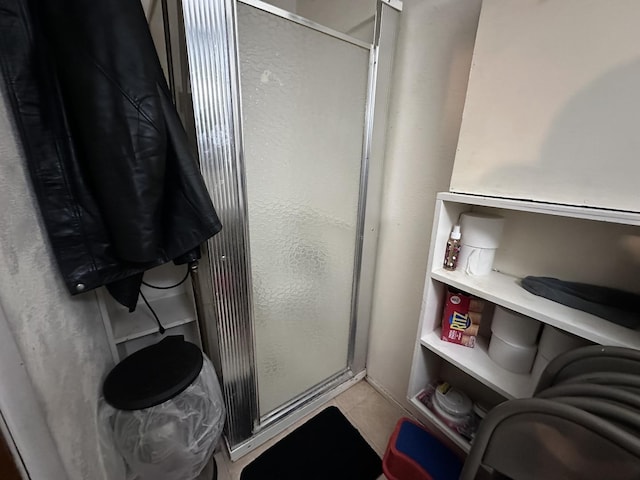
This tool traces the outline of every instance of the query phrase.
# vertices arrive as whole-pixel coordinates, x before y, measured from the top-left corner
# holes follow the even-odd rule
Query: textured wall
[[[459,131],[481,0],[404,0],[396,57],[388,133],[382,213],[367,371],[370,378],[400,402],[405,403],[411,361],[417,329],[424,283],[436,193],[448,190]]]
[[[16,142],[16,136],[7,112],[4,96],[0,95],[0,219],[0,300],[44,411],[51,431],[66,469],[71,480],[100,480],[105,478],[99,457],[96,417],[96,401],[102,378],[112,363],[104,330],[94,294],[90,293],[77,297],[70,297],[58,275],[39,216],[21,151]]]

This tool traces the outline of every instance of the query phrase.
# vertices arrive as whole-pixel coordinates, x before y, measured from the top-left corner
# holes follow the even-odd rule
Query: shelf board
[[[420,413],[443,434],[466,453],[470,451],[471,446],[469,441],[451,429],[430,410],[414,396],[410,400],[411,402]]]
[[[475,347],[471,348],[441,340],[441,333],[439,329],[424,335],[421,339],[422,345],[460,369],[509,399],[518,398],[527,398],[532,396],[536,383],[530,374],[519,374],[508,371],[494,362],[488,355],[488,341],[482,337],[477,337]]]
[[[125,308],[119,308],[111,313],[111,318],[115,343],[118,344],[158,332],[157,322],[145,304],[137,306],[135,312],[129,313]],[[179,295],[151,300],[150,304],[158,316],[163,326],[167,329],[195,321],[195,315],[193,303],[187,293]]]
[[[640,226],[640,213],[619,210],[605,209],[594,207],[575,206],[528,200],[520,200],[447,192],[441,192],[436,196],[439,200],[456,203],[514,210],[583,219]]]
[[[518,278],[498,272],[493,272],[483,276],[469,276],[459,271],[452,272],[442,269],[431,272],[431,278],[530,317],[596,343],[609,346],[619,346],[640,349],[640,331],[629,329],[582,311],[568,307],[528,292],[520,286]]]

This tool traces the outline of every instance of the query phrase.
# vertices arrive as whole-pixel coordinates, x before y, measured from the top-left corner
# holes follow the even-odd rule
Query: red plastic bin
[[[438,439],[422,426],[408,418],[400,418],[389,440],[383,460],[383,472],[389,480],[458,480],[461,472],[463,463],[461,459]]]

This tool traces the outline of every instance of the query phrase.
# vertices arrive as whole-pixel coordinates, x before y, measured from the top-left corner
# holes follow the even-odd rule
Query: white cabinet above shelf
[[[541,214],[574,218],[595,221],[640,226],[640,213],[591,207],[586,207],[522,200],[445,192],[437,193],[437,199],[447,202],[459,203],[474,206],[488,207]]]
[[[596,343],[604,345],[640,348],[640,331],[629,329],[585,312],[577,310],[529,293],[519,285],[519,279],[499,272],[492,272],[488,275],[482,276],[469,276],[462,272],[437,269],[431,273],[431,278],[509,309],[513,310],[530,317]]]

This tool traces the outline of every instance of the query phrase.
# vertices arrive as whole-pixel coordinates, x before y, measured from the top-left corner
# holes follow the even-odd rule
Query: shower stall
[[[364,376],[379,216],[388,101],[397,27],[402,5],[398,0],[343,2],[332,0],[283,0],[287,9],[257,0],[183,0],[173,13],[165,12],[166,27],[173,35],[167,53],[176,101],[198,150],[203,176],[223,224],[223,232],[208,242],[199,275],[200,325],[205,327],[210,354],[220,373],[228,414],[225,436],[234,460],[285,428],[311,408],[319,405]],[[371,10],[354,16],[354,3],[364,5]]]

